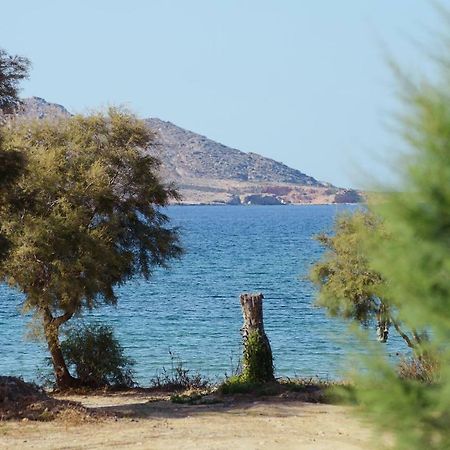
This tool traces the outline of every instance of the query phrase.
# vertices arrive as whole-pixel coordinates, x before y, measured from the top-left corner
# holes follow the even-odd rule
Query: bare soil
[[[0,421],[17,420],[48,421],[55,420],[60,414],[67,415],[69,410],[72,416],[77,415],[86,419],[99,414],[95,410],[91,410],[81,405],[81,403],[61,399],[57,399],[49,395],[40,387],[32,383],[25,382],[20,378],[8,376],[0,376]]]
[[[236,396],[225,399],[220,403],[205,403],[194,405],[172,403],[167,394],[136,390],[127,392],[103,393],[84,395],[57,396],[59,400],[81,403],[86,410],[96,412],[87,419],[68,409],[51,422],[38,422],[27,419],[0,422],[0,449],[100,449],[104,448],[133,449],[230,449],[236,450],[267,449],[368,450],[370,441],[370,429],[355,419],[349,407],[303,402],[296,399],[277,397],[254,399]]]

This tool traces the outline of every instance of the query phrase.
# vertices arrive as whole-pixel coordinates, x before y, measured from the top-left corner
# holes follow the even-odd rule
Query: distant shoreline
[[[217,203],[211,202],[213,203],[172,203],[168,206],[181,206],[185,207],[192,206],[212,206],[217,207],[221,206],[240,207],[264,207],[271,206],[281,207],[292,206],[296,207],[301,206],[324,206],[328,205],[332,206],[345,205],[365,205],[367,202],[347,203],[295,203],[275,204],[271,205],[257,204],[237,204]]]

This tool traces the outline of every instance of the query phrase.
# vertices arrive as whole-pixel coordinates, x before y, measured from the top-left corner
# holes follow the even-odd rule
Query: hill
[[[357,192],[336,187],[318,180],[284,164],[252,152],[247,153],[221,144],[206,137],[157,118],[150,118],[144,120],[156,134],[156,145],[147,150],[162,161],[161,177],[167,182],[174,182],[178,187],[183,197],[183,203],[194,204],[208,203],[219,204],[266,204],[355,202],[360,198]],[[39,97],[24,99],[24,116],[40,118],[71,115],[63,106],[49,102]]]

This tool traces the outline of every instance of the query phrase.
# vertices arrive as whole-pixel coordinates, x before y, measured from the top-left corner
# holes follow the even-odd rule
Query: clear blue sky
[[[285,163],[319,179],[343,186],[362,186],[366,173],[382,178],[386,174],[375,161],[388,155],[395,147],[395,140],[383,124],[393,107],[394,84],[385,61],[385,48],[413,72],[423,68],[416,47],[431,42],[432,31],[442,24],[431,3],[425,0],[149,0],[13,0],[3,0],[1,8],[0,46],[11,52],[28,56],[33,62],[32,78],[24,83],[23,96],[35,95],[64,105],[74,113],[111,104],[125,104],[142,117],[159,117],[244,151],[253,151]]]

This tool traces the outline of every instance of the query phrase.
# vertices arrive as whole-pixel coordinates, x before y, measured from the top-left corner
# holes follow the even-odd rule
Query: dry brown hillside
[[[176,183],[182,195],[184,204],[304,204],[353,203],[360,201],[360,195],[356,191],[336,187],[307,175],[282,163],[251,152],[247,153],[224,145],[193,132],[156,118],[144,119],[148,125],[156,134],[156,145],[147,150],[162,161],[161,175],[165,181]],[[41,118],[70,114],[63,106],[48,102],[41,98],[33,97],[24,100],[24,115]]]

